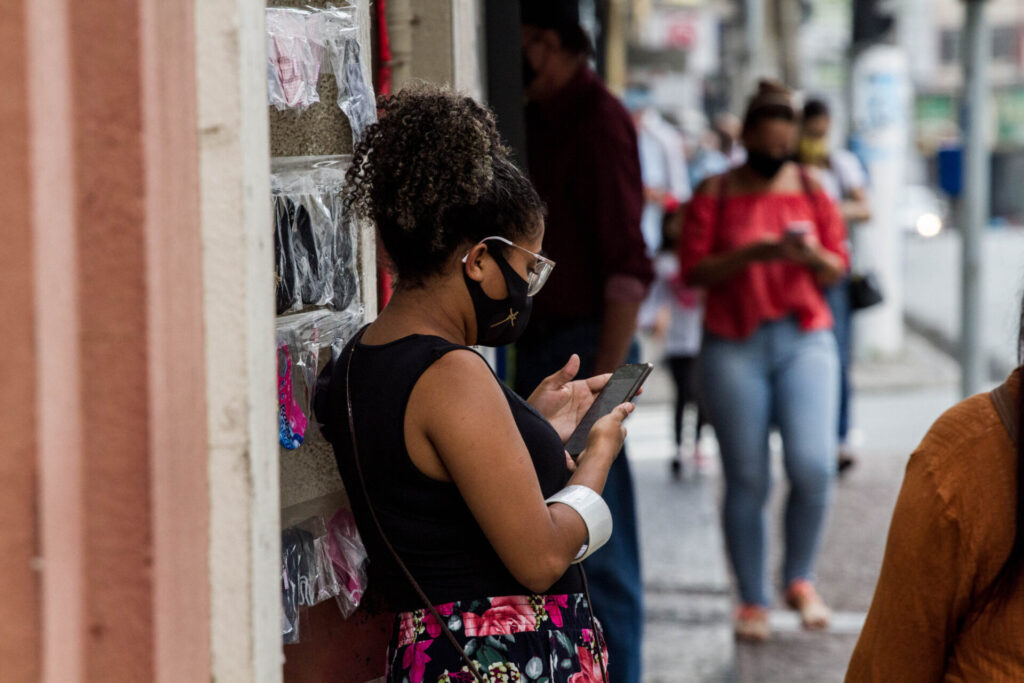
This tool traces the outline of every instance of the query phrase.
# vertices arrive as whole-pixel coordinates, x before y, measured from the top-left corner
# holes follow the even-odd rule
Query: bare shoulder
[[[463,394],[470,390],[470,395],[477,393],[484,393],[483,390],[491,385],[497,386],[497,382],[489,366],[482,356],[469,348],[449,351],[436,360],[423,374],[419,383],[441,394]]]
[[[717,196],[721,190],[722,185],[728,172],[711,176],[700,182],[695,190],[694,194],[698,196]]]

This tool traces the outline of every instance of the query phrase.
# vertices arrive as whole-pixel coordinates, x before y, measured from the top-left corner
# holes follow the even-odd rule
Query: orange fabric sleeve
[[[920,683],[942,680],[949,648],[956,635],[959,621],[969,612],[972,581],[976,571],[970,540],[960,521],[940,494],[932,468],[935,460],[929,457],[924,445],[911,457],[893,516],[880,576],[865,625],[851,660],[846,679],[847,683],[882,682]]]

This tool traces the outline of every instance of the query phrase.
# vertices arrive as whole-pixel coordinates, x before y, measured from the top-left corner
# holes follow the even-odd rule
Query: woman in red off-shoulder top
[[[790,160],[796,141],[796,114],[787,88],[764,81],[747,109],[743,137],[749,156],[744,166],[704,182],[691,203],[680,245],[680,268],[687,283],[707,289],[705,339],[698,370],[702,404],[719,440],[726,483],[724,522],[727,547],[737,579],[742,604],[736,615],[736,633],[741,639],[762,640],[768,638],[767,541],[765,509],[770,487],[769,430],[776,425],[784,441],[784,463],[790,487],[785,516],[785,555],[783,571],[787,602],[800,612],[805,628],[823,628],[831,615],[813,586],[813,569],[831,493],[834,472],[839,370],[831,316],[821,289],[841,277],[848,264],[845,227],[833,204],[800,166]]]

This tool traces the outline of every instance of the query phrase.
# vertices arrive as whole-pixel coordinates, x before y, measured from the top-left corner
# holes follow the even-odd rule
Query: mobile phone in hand
[[[623,364],[612,375],[566,443],[566,450],[574,459],[586,448],[590,430],[596,421],[609,413],[620,404],[631,401],[636,395],[653,369],[653,365],[649,363]]]
[[[786,226],[784,236],[784,240],[791,241],[802,242],[806,236],[810,234],[813,228],[813,223],[809,221],[804,221],[791,221]]]

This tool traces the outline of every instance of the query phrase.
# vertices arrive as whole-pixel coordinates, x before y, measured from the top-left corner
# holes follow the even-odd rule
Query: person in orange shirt
[[[1024,411],[1019,368],[992,394],[979,394],[956,405],[937,420],[910,459],[893,517],[880,577],[866,622],[845,677],[848,683],[876,682],[973,681],[1024,681],[1024,591],[1020,583],[1024,569],[1024,447],[1019,438]],[[1018,361],[1024,363],[1024,313],[1022,309]]]

